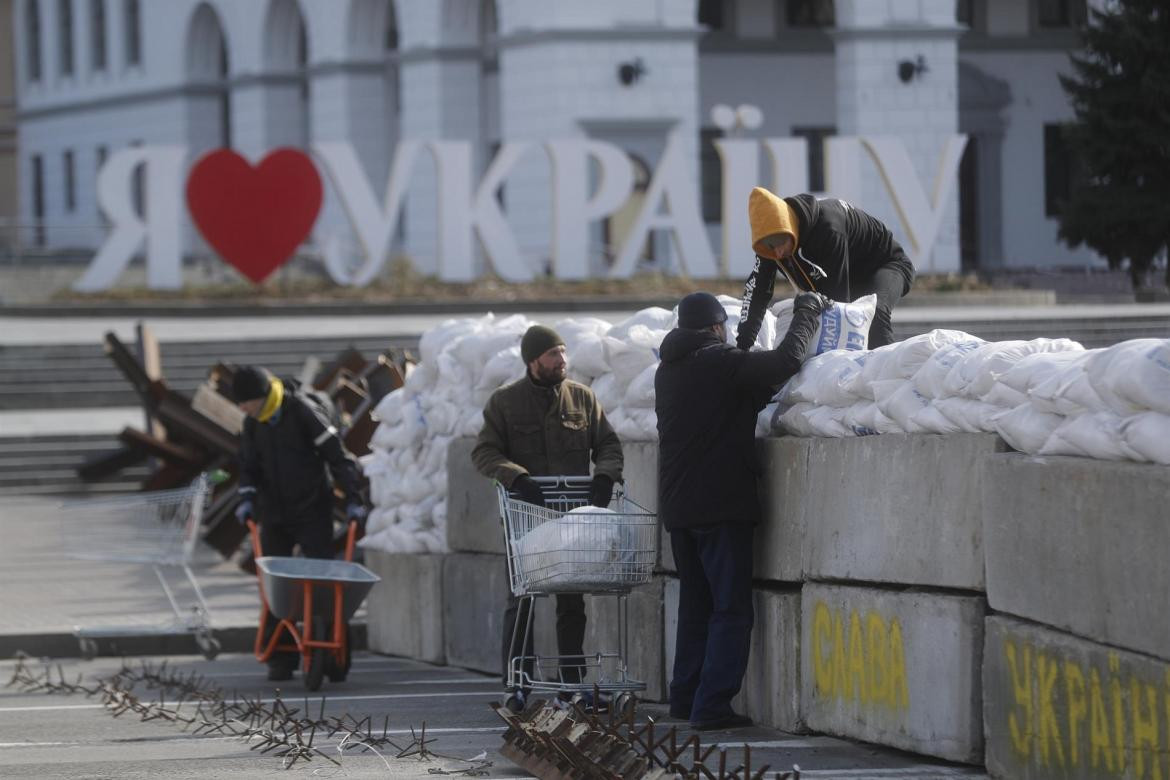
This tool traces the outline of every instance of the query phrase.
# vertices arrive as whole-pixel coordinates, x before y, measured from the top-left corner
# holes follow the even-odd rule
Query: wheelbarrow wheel
[[[323,681],[328,663],[329,650],[322,648],[316,648],[311,651],[309,666],[304,675],[304,684],[307,690],[313,692],[319,689]],[[323,621],[319,617],[314,617],[312,622],[313,630],[309,636],[314,639],[320,639],[324,634]]]
[[[352,663],[352,655],[353,635],[351,627],[347,624],[345,630],[345,638],[344,659],[343,663],[339,665],[334,654],[329,653],[329,661],[326,672],[330,681],[336,683],[345,682]]]

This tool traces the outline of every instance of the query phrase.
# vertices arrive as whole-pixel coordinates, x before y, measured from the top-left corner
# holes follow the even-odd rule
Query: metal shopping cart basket
[[[650,581],[656,555],[656,516],[627,497],[619,485],[609,509],[588,508],[591,479],[587,477],[555,476],[534,478],[543,491],[546,507],[526,503],[497,483],[500,512],[503,520],[511,592],[520,599],[519,613],[510,642],[507,688],[510,693],[532,690],[574,695],[595,691],[619,695],[613,705],[622,712],[634,704],[634,692],[646,690],[646,683],[630,677],[627,664],[629,645],[627,596],[633,587]],[[531,650],[535,599],[563,592],[614,596],[617,602],[617,649],[576,656],[542,656]],[[580,670],[580,681],[565,678],[569,668]]]
[[[60,508],[62,549],[68,557],[83,560],[127,564],[149,565],[156,575],[173,613],[172,619],[160,625],[142,624],[105,625],[74,628],[82,655],[88,659],[97,654],[99,639],[150,636],[191,634],[205,658],[212,661],[220,652],[220,642],[212,635],[208,606],[190,566],[210,490],[208,475],[203,475],[186,487],[172,490],[137,493],[110,497],[65,501]],[[193,595],[188,605],[181,607],[174,588],[163,571],[180,569]]]

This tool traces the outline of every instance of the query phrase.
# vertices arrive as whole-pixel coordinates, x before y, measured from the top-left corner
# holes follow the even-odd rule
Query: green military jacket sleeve
[[[490,398],[484,410],[484,423],[471,456],[477,471],[510,487],[517,476],[588,475],[592,461],[594,473],[605,474],[617,482],[621,481],[623,458],[620,442],[590,387],[567,379],[555,388],[541,387],[526,377],[497,390]]]

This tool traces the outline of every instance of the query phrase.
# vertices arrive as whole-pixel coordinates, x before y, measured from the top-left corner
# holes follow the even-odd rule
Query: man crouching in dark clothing
[[[750,718],[734,713],[730,703],[740,689],[748,661],[750,636],[754,619],[751,590],[753,531],[760,518],[754,436],[757,415],[778,388],[801,369],[801,358],[813,337],[820,312],[832,302],[816,292],[798,294],[789,331],[775,351],[747,352],[727,344],[726,312],[713,295],[699,292],[683,297],[678,310],[679,325],[664,338],[655,384],[659,440],[659,516],[668,531],[680,581],[676,651],[670,690],[670,714],[699,730],[727,729],[752,725]]]

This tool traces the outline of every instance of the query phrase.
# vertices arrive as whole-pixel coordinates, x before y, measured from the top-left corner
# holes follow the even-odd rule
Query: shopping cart
[[[351,521],[348,527],[344,560],[263,556],[258,527],[250,518],[247,522],[253,544],[261,601],[260,619],[253,652],[258,661],[267,662],[274,653],[294,651],[301,656],[303,683],[309,691],[318,691],[326,674],[332,682],[342,682],[347,678],[352,650],[347,624],[380,577],[352,560],[357,524]],[[266,639],[270,611],[279,622]]]
[[[617,487],[609,509],[587,509],[592,481],[589,477],[556,476],[534,478],[544,494],[545,507],[527,503],[497,482],[499,506],[504,525],[508,570],[512,593],[519,598],[523,621],[517,620],[511,636],[506,686],[509,694],[529,690],[575,695],[595,691],[616,696],[613,707],[622,712],[633,706],[635,693],[646,689],[646,682],[631,678],[627,665],[629,637],[627,596],[633,587],[650,581],[655,560],[656,516],[627,497],[621,487]],[[578,593],[617,598],[617,649],[578,656],[543,656],[524,652],[531,644],[535,599],[563,593]],[[566,681],[564,671],[572,666],[583,670],[579,682]]]
[[[90,659],[97,654],[99,640],[112,638],[191,634],[205,658],[212,661],[220,652],[220,642],[212,635],[208,606],[190,566],[209,493],[209,478],[205,473],[185,488],[62,502],[60,508],[62,549],[68,557],[83,560],[151,566],[171,607],[173,618],[160,625],[136,624],[106,625],[74,628],[83,657]],[[163,572],[180,568],[193,594],[193,602],[184,608],[180,606],[174,589]]]

